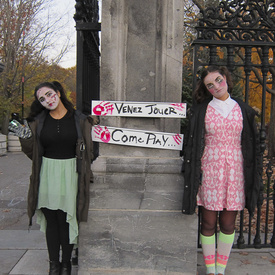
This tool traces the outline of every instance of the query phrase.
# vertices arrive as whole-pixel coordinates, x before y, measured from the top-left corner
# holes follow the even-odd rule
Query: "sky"
[[[55,3],[52,7],[56,13],[62,17],[63,23],[66,25],[60,31],[61,40],[63,39],[65,40],[70,39],[69,45],[70,44],[69,50],[61,60],[59,64],[61,67],[66,68],[72,67],[76,65],[76,36],[75,21],[73,17],[75,13],[75,0],[60,0],[56,1],[52,1]],[[61,42],[60,40],[60,45],[57,45],[57,48],[62,47],[62,40]],[[54,51],[52,54],[55,55]]]
[[[66,42],[69,37],[70,42],[69,43],[70,45],[69,50],[61,60],[59,64],[61,67],[66,68],[72,67],[76,65],[76,36],[75,21],[73,17],[75,13],[75,7],[76,1],[74,0],[52,0],[52,4],[51,8],[53,12],[57,14],[57,16],[62,16],[62,24],[64,24],[64,26],[60,31],[60,36],[63,37],[60,42],[56,47],[57,50],[61,48],[62,46],[62,40],[63,38]],[[101,1],[103,0],[99,0],[99,8],[101,5]],[[53,50],[52,55],[55,56],[55,52]],[[51,57],[51,54],[49,54],[49,57]]]

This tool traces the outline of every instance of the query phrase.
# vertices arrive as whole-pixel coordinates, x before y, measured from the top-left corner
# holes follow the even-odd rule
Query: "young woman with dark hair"
[[[203,254],[207,270],[205,274],[212,275],[216,274],[220,275],[224,274],[226,266],[234,239],[236,214],[245,207],[253,213],[259,194],[261,181],[259,138],[255,122],[256,111],[239,99],[233,99],[230,95],[234,86],[229,72],[226,67],[209,66],[202,73],[195,91],[196,103],[190,113],[189,127],[188,132],[185,136],[184,149],[184,185],[183,214],[194,214],[196,205],[201,207],[202,218],[201,223],[201,239]],[[215,232],[218,219],[220,230],[217,245],[217,261],[215,256],[216,240]]]
[[[25,127],[11,123],[10,130],[14,131],[20,138],[23,152],[32,160],[32,169],[28,197],[28,213],[31,226],[33,217],[36,212],[41,231],[45,232],[50,263],[49,275],[71,275],[71,256],[74,245],[78,243],[78,228],[79,222],[87,220],[89,201],[90,169],[93,158],[91,135],[91,129],[94,122],[92,118],[84,115],[80,112],[75,110],[72,103],[68,100],[61,84],[56,82],[43,82],[35,88],[35,99],[31,107],[31,111]],[[60,265],[60,247],[62,252]]]
[[[38,90],[42,87],[46,87],[56,92],[57,93],[58,91],[60,95],[60,99],[65,108],[67,109],[69,113],[73,113],[74,112],[74,108],[73,104],[69,101],[65,93],[64,89],[60,83],[56,81],[52,81],[54,82],[45,82],[38,85],[35,89],[34,95],[35,99],[32,104],[31,107],[30,113],[27,119],[28,121],[32,120],[40,113],[47,108],[41,104],[36,94]]]

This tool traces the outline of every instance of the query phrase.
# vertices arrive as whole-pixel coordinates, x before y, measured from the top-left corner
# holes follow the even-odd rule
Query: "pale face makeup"
[[[60,101],[59,95],[53,89],[46,87],[41,87],[37,92],[37,97],[42,106],[49,110],[55,110],[57,107]]]
[[[216,98],[224,101],[225,100],[229,97],[227,81],[226,83],[226,77],[222,75],[218,72],[210,72],[204,79],[204,83],[209,92]]]

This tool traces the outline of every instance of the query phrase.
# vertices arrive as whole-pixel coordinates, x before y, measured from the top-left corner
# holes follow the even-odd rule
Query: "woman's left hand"
[[[16,120],[12,120],[9,124],[8,129],[14,133],[16,133],[14,134],[20,138],[25,139],[26,139],[30,138],[32,135],[31,129],[30,129],[26,120],[24,120],[24,125],[22,125]]]

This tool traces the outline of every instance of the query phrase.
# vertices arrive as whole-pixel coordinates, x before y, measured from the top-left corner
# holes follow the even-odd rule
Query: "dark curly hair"
[[[227,68],[223,66],[221,67],[213,65],[212,65],[210,66],[209,66],[202,71],[201,76],[197,83],[197,85],[194,92],[195,99],[197,103],[201,103],[202,102],[207,98],[208,98],[212,97],[211,93],[208,90],[204,84],[204,80],[205,78],[209,73],[216,72],[220,73],[221,75],[226,77],[226,79],[228,87],[228,92],[230,95],[233,89],[233,84],[231,74]]]
[[[42,106],[37,97],[37,91],[43,87],[47,87],[54,90],[57,94],[58,90],[60,93],[60,99],[62,102],[65,108],[68,110],[69,114],[72,114],[74,112],[74,108],[73,104],[69,101],[65,93],[65,91],[62,85],[57,81],[52,81],[54,82],[44,82],[35,87],[34,95],[35,99],[32,103],[30,108],[30,112],[28,117],[27,120],[29,121],[33,120],[36,116],[44,110],[47,109],[43,106]]]

